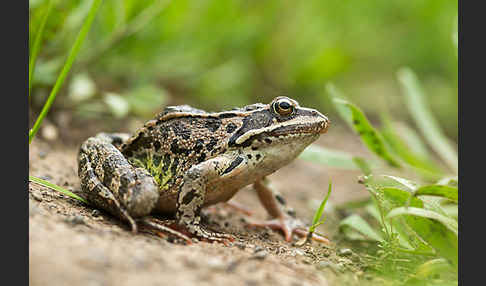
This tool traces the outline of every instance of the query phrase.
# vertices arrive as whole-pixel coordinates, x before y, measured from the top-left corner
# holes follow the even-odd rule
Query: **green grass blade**
[[[42,18],[32,46],[32,50],[30,51],[29,60],[29,98],[30,96],[31,90],[36,59],[38,54],[40,50],[40,46],[42,41],[44,29],[49,15],[53,5],[53,1],[52,0],[48,0],[47,7],[46,11]]]
[[[419,135],[417,131],[413,129],[403,122],[394,122],[393,127],[396,132],[405,143],[411,150],[414,153],[423,158],[430,160],[431,154],[426,144]]]
[[[368,164],[366,160],[360,157],[353,157],[353,161],[359,168],[363,173],[365,176],[369,176],[372,173],[370,165]]]
[[[342,119],[347,123],[350,128],[353,128],[351,111],[343,105],[337,104],[335,104],[334,99],[335,98],[339,98],[345,100],[346,100],[345,96],[338,90],[334,84],[330,83],[328,83],[325,88],[327,92],[330,96],[335,108],[341,118]]]
[[[47,114],[70,69],[90,29],[91,25],[102,2],[102,0],[93,0],[93,3],[88,14],[78,35],[69,54],[65,64],[46,102],[33,127],[29,133],[29,145],[37,132],[44,118]]]
[[[41,185],[52,189],[62,193],[80,201],[86,204],[89,204],[87,200],[81,197],[80,197],[73,193],[61,187],[47,181],[33,176],[29,176],[29,180],[36,183]]]
[[[343,118],[348,122],[351,122],[353,128],[359,135],[364,144],[373,152],[388,163],[391,166],[396,167],[400,167],[400,165],[393,155],[389,152],[382,136],[370,123],[362,111],[358,107],[351,103],[347,101],[337,97],[333,96],[333,102],[337,108],[341,110],[341,112],[338,112],[347,118]],[[349,112],[344,111],[343,107],[345,107]]]
[[[438,179],[443,173],[438,166],[426,157],[414,152],[411,147],[407,145],[404,141],[397,133],[393,127],[391,122],[386,116],[382,116],[383,127],[381,129],[381,133],[385,141],[394,153],[404,161],[407,164],[416,171],[424,177],[431,181]]]
[[[420,278],[421,279],[425,279],[431,277],[432,277],[437,274],[440,274],[445,273],[449,271],[454,271],[454,267],[453,269],[449,263],[448,263],[446,259],[442,258],[437,258],[428,261],[418,266],[416,270],[416,277]]]
[[[429,245],[435,249],[439,255],[445,258],[455,266],[457,266],[458,260],[458,225],[457,221],[446,216],[433,211],[420,208],[410,207],[399,207],[389,212],[386,218],[391,218],[399,216],[403,216],[407,219],[407,223],[419,237]]]
[[[444,185],[429,185],[427,186],[423,186],[416,190],[414,194],[416,196],[422,195],[437,196],[446,198],[451,200],[455,202],[458,202],[458,188]]]
[[[441,223],[454,233],[457,237],[458,233],[458,224],[455,220],[445,216],[433,211],[421,208],[411,207],[399,207],[392,210],[387,214],[387,218],[390,218],[403,215],[410,215],[417,216],[430,219],[435,220]]]
[[[397,182],[406,187],[412,191],[415,191],[418,187],[416,183],[407,179],[395,176],[387,175],[383,175],[384,177],[389,178]]]
[[[362,218],[358,214],[354,214],[347,217],[341,221],[339,227],[342,232],[350,239],[355,240],[363,240],[384,241],[383,237],[377,232]]]
[[[439,124],[433,116],[426,103],[424,93],[416,76],[410,68],[403,68],[397,72],[398,78],[404,92],[408,108],[418,127],[429,144],[456,174],[458,171],[458,159],[456,151],[452,147],[440,128]]]
[[[321,218],[323,214],[325,206],[331,193],[332,186],[332,182],[330,181],[329,183],[328,190],[327,194],[324,199],[321,203],[319,207],[315,213],[313,219],[312,224],[309,229],[309,233],[310,233],[314,232],[316,227],[320,224],[319,221]]]

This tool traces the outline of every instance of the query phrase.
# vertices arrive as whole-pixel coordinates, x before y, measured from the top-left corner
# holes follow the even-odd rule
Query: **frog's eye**
[[[276,113],[280,115],[285,116],[289,115],[294,112],[294,107],[293,103],[290,100],[283,98],[282,99],[276,100],[273,105],[273,108]]]

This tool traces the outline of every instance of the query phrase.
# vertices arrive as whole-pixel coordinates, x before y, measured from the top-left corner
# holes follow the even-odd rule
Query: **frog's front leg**
[[[94,137],[89,138],[81,145],[78,157],[78,172],[81,182],[81,186],[84,193],[89,201],[96,206],[109,212],[114,215],[123,219],[129,222],[133,232],[137,232],[137,226],[134,218],[141,217],[149,214],[155,205],[159,197],[158,188],[152,176],[145,169],[133,167],[115,146],[120,144],[128,137],[117,134],[111,134],[101,133]]]
[[[256,191],[260,201],[269,214],[274,219],[262,222],[253,221],[250,224],[254,226],[267,226],[273,229],[280,229],[284,234],[286,241],[291,241],[292,233],[295,233],[301,237],[307,236],[308,233],[304,224],[300,220],[296,219],[294,210],[288,206],[284,198],[276,191],[267,186],[268,182],[265,178],[262,180],[256,181],[253,186]],[[319,235],[313,234],[312,238],[317,241],[325,243],[329,243],[328,239]]]
[[[212,241],[218,241],[233,240],[234,238],[230,235],[212,232],[203,228],[200,223],[201,221],[200,213],[205,200],[208,186],[211,181],[232,176],[240,172],[245,164],[243,156],[229,157],[231,156],[220,156],[201,163],[190,168],[184,176],[182,185],[178,194],[176,218],[179,225],[198,237]]]

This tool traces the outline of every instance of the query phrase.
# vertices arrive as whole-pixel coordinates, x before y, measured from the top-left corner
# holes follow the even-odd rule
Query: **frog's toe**
[[[291,237],[293,232],[296,228],[295,224],[295,220],[285,219],[275,218],[277,219],[274,219],[263,221],[250,220],[248,224],[249,226],[256,227],[268,227],[274,230],[280,230],[282,231],[286,241],[290,242],[292,238]]]
[[[228,247],[229,243],[234,242],[235,238],[235,237],[229,234],[221,233],[212,231],[204,228],[200,226],[196,228],[191,229],[191,233],[198,238],[203,241],[212,242],[218,242],[223,243],[226,247],[227,245]]]
[[[236,239],[235,237],[229,234],[220,233],[211,231],[201,227],[193,228],[189,229],[185,227],[180,225],[173,221],[162,221],[158,219],[151,217],[146,217],[138,220],[139,223],[143,226],[150,232],[155,232],[155,234],[160,236],[164,234],[168,234],[174,236],[183,240],[188,244],[192,244],[193,240],[191,238],[195,237],[202,241],[211,242],[218,242],[222,243],[227,246]]]
[[[166,234],[172,235],[183,240],[188,244],[192,244],[192,240],[187,235],[180,231],[176,230],[174,226],[176,224],[169,222],[165,222],[152,217],[145,217],[138,220],[139,224],[143,227],[143,229],[162,237]]]

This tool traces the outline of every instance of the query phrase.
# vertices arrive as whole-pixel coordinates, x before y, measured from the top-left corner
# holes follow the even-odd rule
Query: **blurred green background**
[[[457,140],[458,102],[457,16],[458,10],[457,0],[380,0],[358,1],[337,0],[275,1],[226,0],[188,1],[127,0],[123,1],[104,1],[78,57],[51,112],[68,109],[76,120],[94,119],[111,120],[135,117],[149,119],[166,105],[189,104],[199,108],[216,111],[258,102],[268,102],[276,95],[287,95],[298,100],[301,105],[317,108],[333,118],[334,112],[325,88],[326,83],[332,82],[373,119],[386,110],[399,120],[410,120],[396,76],[397,69],[407,66],[415,71],[422,82],[434,115],[451,138]],[[36,115],[44,103],[55,81],[92,2],[93,1],[56,1],[48,19],[33,81],[31,103],[32,113]],[[30,0],[30,24],[29,34],[31,43],[47,6],[44,0]]]

